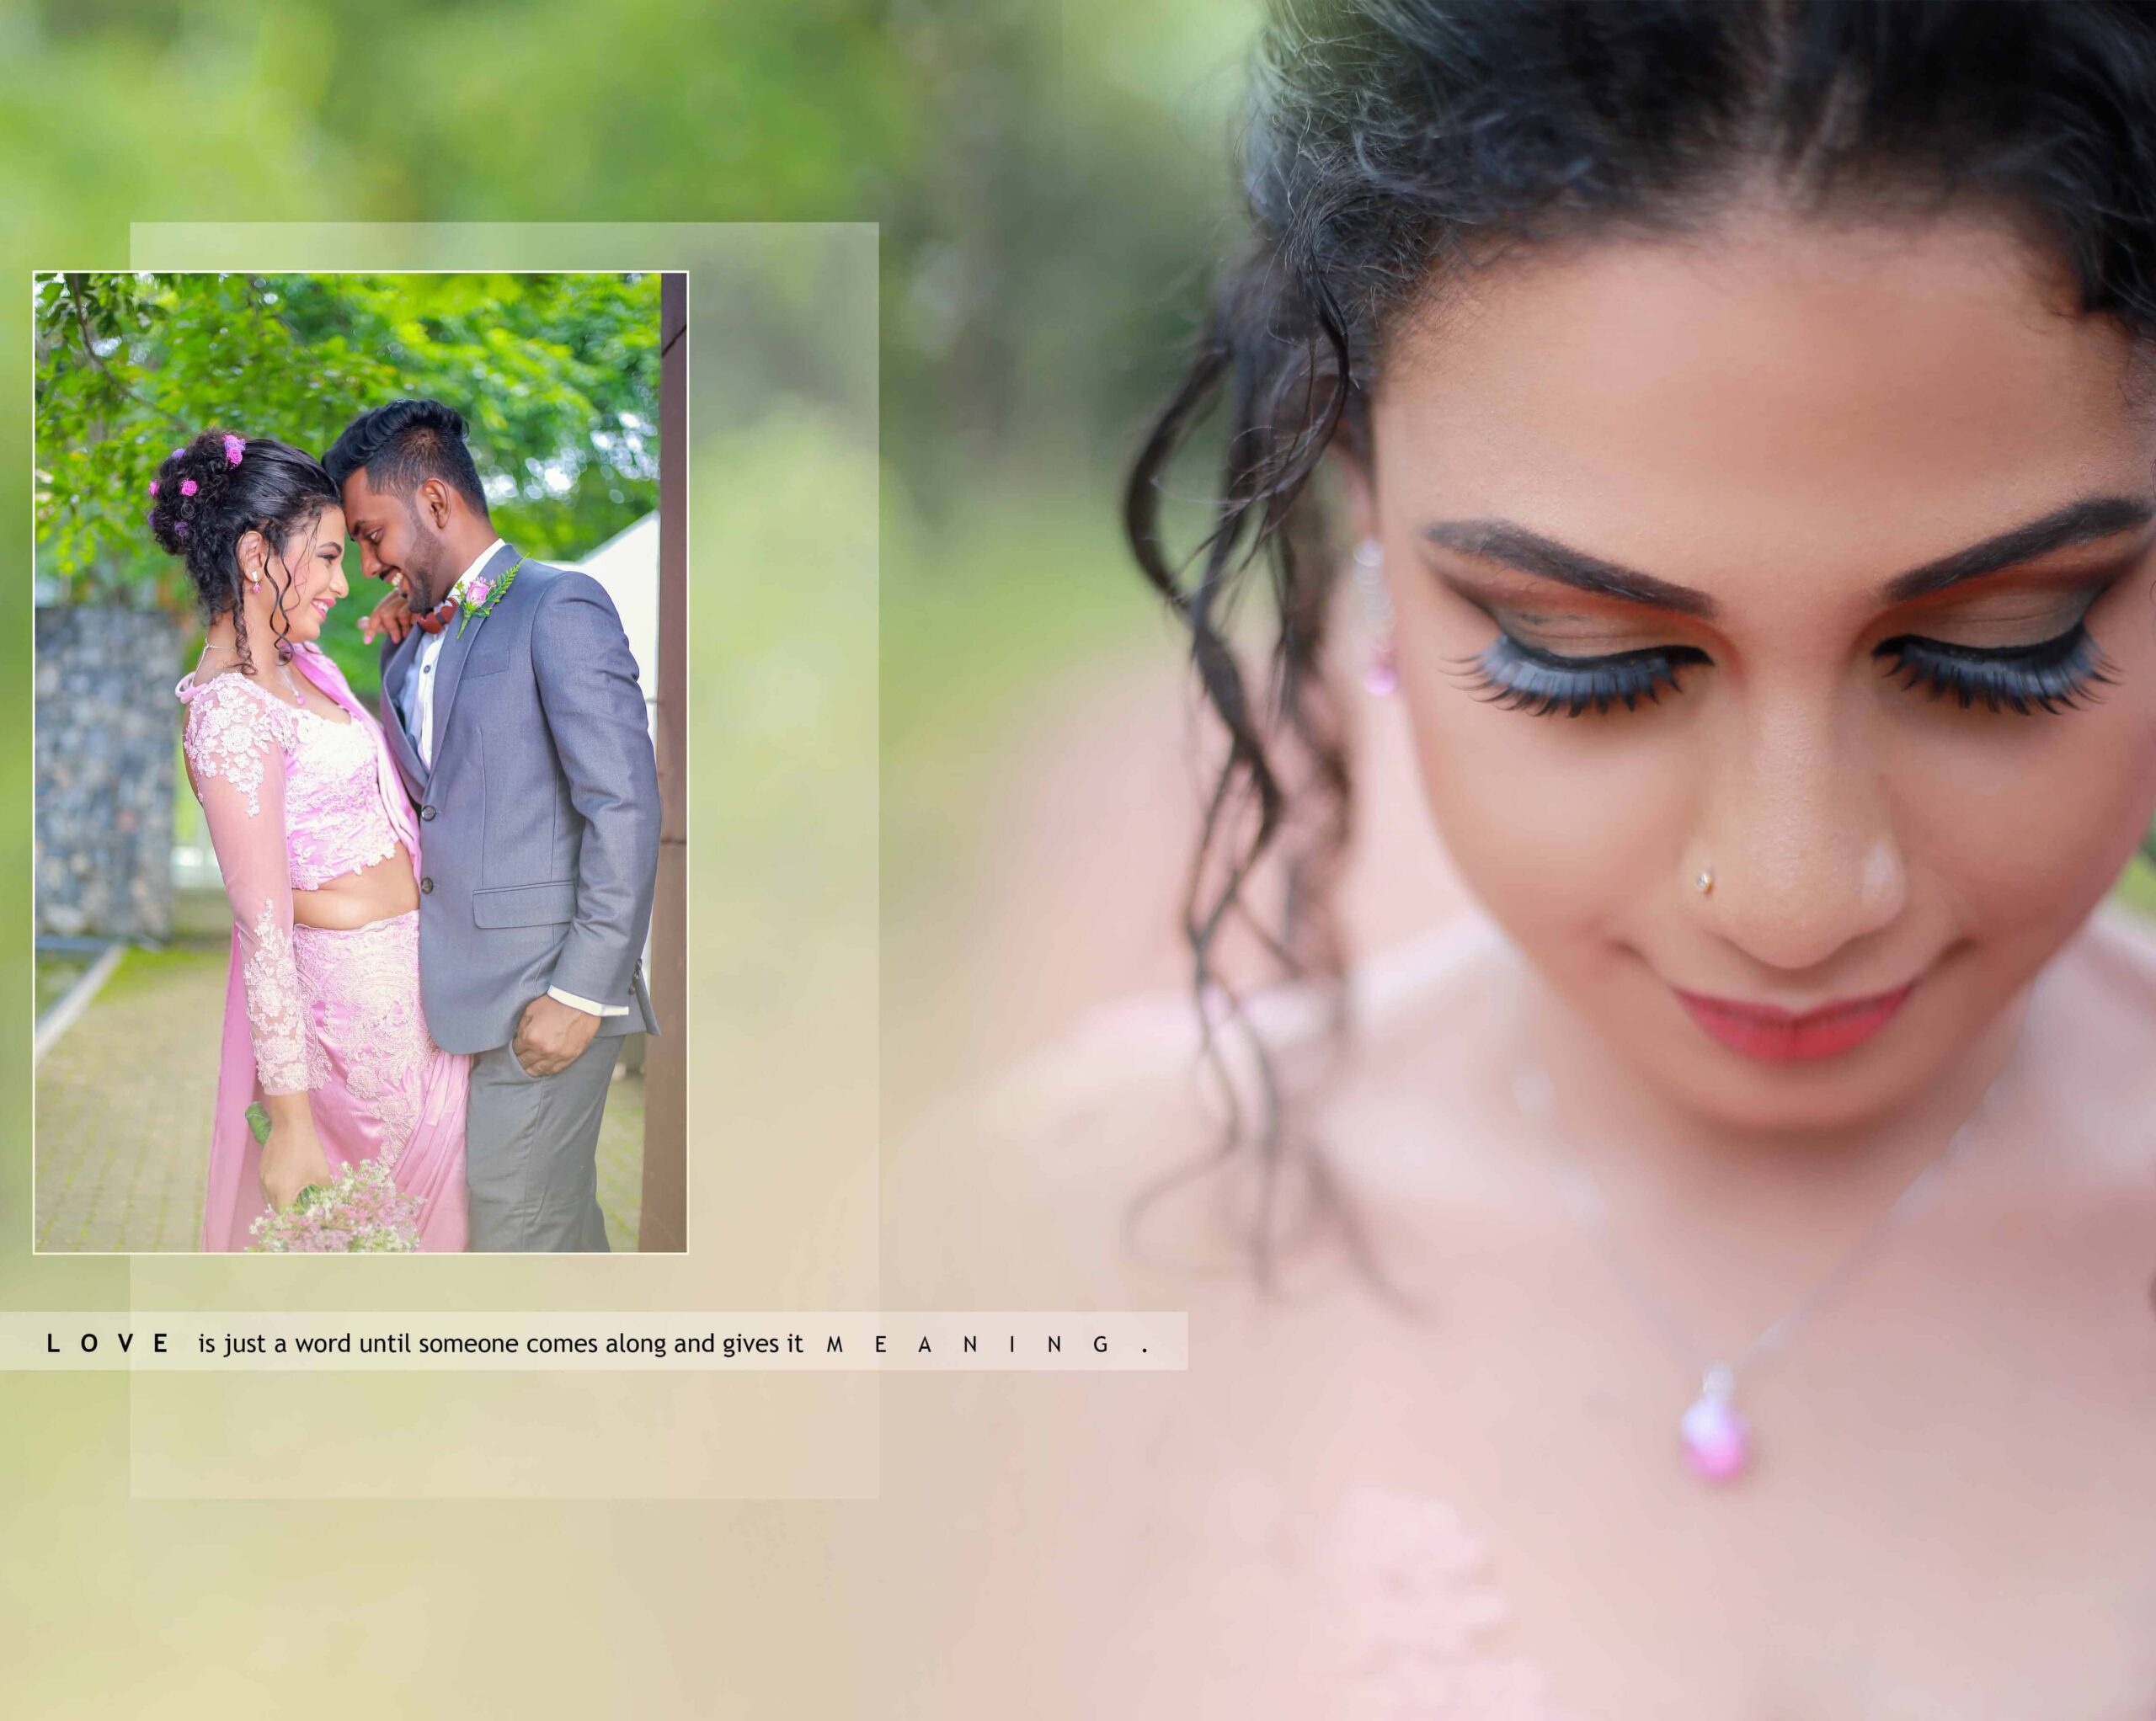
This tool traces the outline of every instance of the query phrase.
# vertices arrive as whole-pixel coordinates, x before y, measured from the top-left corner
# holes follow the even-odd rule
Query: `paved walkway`
[[[43,1251],[191,1250],[199,1245],[205,1143],[214,1101],[227,951],[180,945],[161,951],[130,951],[88,1010],[49,1052],[35,1074],[36,1246]]]
[[[198,1248],[207,1133],[213,1108],[228,946],[222,940],[185,942],[161,951],[131,950],[84,1015],[50,1051],[35,1074],[35,1222],[38,1249],[48,1251],[192,1251]],[[611,1090],[598,1152],[600,1198],[613,1248],[633,1250],[640,1212],[643,1084],[640,1075],[619,1078]]]

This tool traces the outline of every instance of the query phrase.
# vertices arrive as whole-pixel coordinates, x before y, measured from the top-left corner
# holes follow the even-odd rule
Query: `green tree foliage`
[[[66,600],[151,601],[184,609],[185,582],[146,533],[147,485],[172,445],[207,426],[275,436],[319,455],[358,412],[401,395],[435,396],[462,410],[499,525],[534,555],[569,556],[590,548],[656,505],[657,277],[572,275],[168,275],[104,274],[40,276],[36,285],[39,565]]]
[[[35,284],[38,569],[56,601],[129,603],[187,614],[192,599],[184,573],[147,532],[147,483],[173,445],[207,426],[277,437],[319,455],[359,411],[402,395],[440,397],[462,411],[496,522],[504,535],[533,556],[570,558],[589,551],[657,505],[658,279],[652,275],[321,275],[73,274],[39,276]],[[353,599],[340,608],[327,644],[363,684],[373,681],[371,654],[358,650],[356,621],[378,594],[360,586],[352,557]]]

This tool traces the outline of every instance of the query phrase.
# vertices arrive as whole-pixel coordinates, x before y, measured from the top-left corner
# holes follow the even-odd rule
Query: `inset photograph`
[[[686,687],[662,673],[661,633],[685,621],[682,498],[661,493],[660,418],[686,389],[685,278],[648,274],[317,275],[60,272],[35,278],[35,1248],[41,1252],[591,1252],[684,1249],[685,994],[680,962],[651,959],[684,943],[680,844]]]

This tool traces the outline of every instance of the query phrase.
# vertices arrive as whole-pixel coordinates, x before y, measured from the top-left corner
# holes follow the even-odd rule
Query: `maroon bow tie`
[[[419,627],[430,633],[439,633],[457,611],[459,606],[456,597],[446,599],[431,610],[414,614]]]

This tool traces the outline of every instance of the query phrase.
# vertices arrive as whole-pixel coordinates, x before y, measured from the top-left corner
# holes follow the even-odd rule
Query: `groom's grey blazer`
[[[510,1042],[525,1006],[553,986],[595,1003],[627,1005],[627,1014],[601,1017],[600,1035],[658,1031],[640,961],[654,901],[661,817],[655,763],[636,665],[617,614],[604,588],[590,576],[526,560],[490,614],[451,618],[434,671],[432,766],[422,761],[398,709],[425,635],[417,627],[383,653],[382,717],[393,756],[418,807],[421,853],[419,965],[424,1013],[431,1037],[447,1052],[478,1053]],[[483,567],[484,578],[496,582],[518,563],[518,552],[505,545]]]

